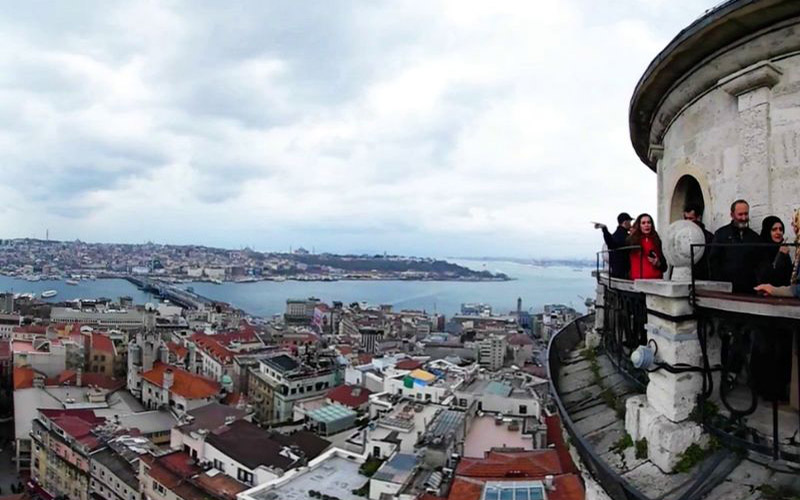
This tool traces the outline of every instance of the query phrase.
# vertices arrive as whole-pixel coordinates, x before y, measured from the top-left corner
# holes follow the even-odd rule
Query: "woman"
[[[754,288],[757,292],[763,295],[790,297],[795,297],[800,298],[800,286],[798,283],[800,276],[800,246],[795,247],[795,258],[794,267],[791,274],[791,280],[789,286],[782,286],[778,287],[768,283],[764,283]],[[795,244],[800,243],[800,209],[796,209],[792,222],[793,229],[795,233]]]
[[[661,241],[656,231],[652,218],[649,214],[643,213],[637,217],[631,229],[631,233],[628,238],[628,245],[640,247],[630,251],[630,276],[632,280],[641,279],[662,279],[666,264],[663,254]]]
[[[757,282],[770,284],[774,286],[786,286],[790,284],[792,273],[792,263],[789,254],[789,247],[780,245],[784,242],[785,227],[781,219],[775,216],[767,216],[762,223],[761,238],[763,242],[772,244],[772,246],[765,248],[756,270]]]
[[[756,392],[765,399],[771,401],[783,401],[787,399],[791,376],[792,339],[793,331],[777,327],[769,336],[755,336],[751,356],[751,371]],[[797,296],[800,288],[796,285],[797,261],[793,269],[788,246],[778,246],[784,242],[782,221],[775,216],[766,217],[762,225],[762,240],[776,244],[774,248],[769,248],[765,255],[765,259],[757,270],[757,276],[762,284],[756,287],[756,291],[766,295]],[[792,223],[797,243],[800,238],[800,208],[795,213]],[[796,262],[800,257],[800,249],[795,256]]]

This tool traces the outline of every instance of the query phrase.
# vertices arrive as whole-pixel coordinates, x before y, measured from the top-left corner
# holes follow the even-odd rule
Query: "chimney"
[[[544,482],[546,490],[550,491],[554,490],[554,476],[549,474],[545,476],[545,478]]]
[[[163,388],[169,390],[173,386],[174,378],[173,370],[171,368],[167,368],[164,373],[163,378]]]
[[[351,393],[353,397],[359,397],[361,393],[361,387],[359,386],[357,386],[352,389],[352,393]]]
[[[76,371],[76,386],[81,388],[82,384],[82,368],[78,367]]]

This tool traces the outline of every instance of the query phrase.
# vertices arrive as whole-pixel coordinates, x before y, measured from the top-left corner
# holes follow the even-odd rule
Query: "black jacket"
[[[793,267],[792,261],[788,254],[780,252],[777,247],[764,249],[763,248],[761,260],[756,270],[756,280],[758,284],[770,284],[774,286],[787,286],[790,284]]]
[[[627,246],[628,231],[623,226],[618,226],[612,235],[605,226],[603,229],[603,236],[609,252],[610,275],[613,277],[627,279],[629,275],[629,267],[630,265],[629,254],[627,250],[611,251],[619,248]]]
[[[742,245],[730,247],[712,247],[709,258],[711,266],[711,275],[713,280],[732,282],[734,293],[755,293],[753,289],[756,285],[756,270],[763,247]],[[731,223],[715,231],[713,243],[730,244],[761,244],[761,238],[756,232],[749,228],[739,230]]]
[[[709,247],[705,247],[704,249],[702,258],[693,266],[694,280],[708,280],[710,277],[710,272],[709,255],[712,249]],[[705,244],[711,244],[714,238],[714,235],[706,229],[702,223],[697,223],[703,232],[705,240]],[[698,252],[699,248],[695,248],[695,252]]]

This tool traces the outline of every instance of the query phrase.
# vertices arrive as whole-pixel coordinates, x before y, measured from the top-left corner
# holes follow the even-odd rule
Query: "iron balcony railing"
[[[697,417],[707,430],[728,445],[769,456],[773,459],[800,464],[800,408],[791,408],[792,364],[800,368],[800,300],[792,298],[766,298],[751,294],[725,294],[704,292],[698,288],[693,268],[691,283],[691,298],[698,327],[698,337],[702,353],[703,388],[698,403]],[[693,262],[697,248],[729,247],[775,249],[775,244],[761,243],[741,244],[729,243],[691,244],[690,254]],[[709,342],[716,338],[721,346],[720,364],[712,367],[709,362]],[[704,305],[703,297],[734,301],[738,307],[717,308]],[[770,313],[770,308],[778,306],[797,306],[798,314],[785,317]],[[756,304],[759,314],[745,312],[747,304]],[[795,396],[800,407],[800,386]],[[719,371],[716,387],[712,375]],[[796,249],[799,244],[785,244]]]
[[[640,246],[633,245],[611,250],[604,250],[597,253],[597,283],[604,287],[603,307],[599,308],[603,311],[603,329],[602,333],[603,347],[611,361],[622,375],[641,390],[646,388],[648,379],[646,371],[634,367],[629,356],[637,347],[648,344],[646,328],[647,311],[645,294],[633,290],[633,281],[620,278],[611,279],[611,268],[607,274],[607,279],[603,278],[600,265],[601,255],[612,255],[618,252],[626,254],[631,250],[640,249]],[[641,267],[645,255],[640,255],[639,264]]]

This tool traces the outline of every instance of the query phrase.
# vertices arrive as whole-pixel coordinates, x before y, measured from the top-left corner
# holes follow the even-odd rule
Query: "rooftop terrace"
[[[359,473],[360,462],[346,458],[334,452],[310,468],[294,473],[290,473],[271,484],[253,489],[240,495],[241,500],[306,500],[310,498],[309,491],[317,491],[336,497],[342,500],[360,500],[364,498],[353,494],[352,490],[357,489],[364,485],[368,479]]]

